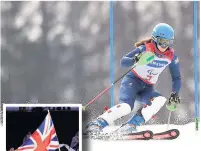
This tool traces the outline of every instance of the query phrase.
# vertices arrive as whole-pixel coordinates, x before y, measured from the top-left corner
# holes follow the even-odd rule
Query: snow
[[[87,145],[87,150],[88,151],[134,151],[139,149],[139,151],[153,151],[167,151],[175,151],[180,150],[184,151],[192,149],[197,149],[201,147],[201,134],[199,129],[199,131],[195,131],[195,123],[188,123],[190,124],[182,125],[169,125],[169,129],[177,129],[180,131],[180,135],[177,139],[173,140],[153,140],[143,141],[139,140],[119,141],[107,141],[99,140],[83,139],[83,146]],[[166,130],[167,130],[167,124],[163,125],[148,125],[142,126],[137,130],[147,130],[147,129],[151,130],[156,133],[158,132],[162,132]],[[118,127],[110,127],[104,130],[105,132],[109,132],[117,128]],[[83,151],[85,151],[86,149],[84,146]]]

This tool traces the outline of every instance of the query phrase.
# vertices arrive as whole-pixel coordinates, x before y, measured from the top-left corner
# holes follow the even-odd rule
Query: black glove
[[[173,92],[172,93],[169,99],[168,100],[167,105],[166,103],[166,107],[169,111],[173,111],[177,110],[177,104],[181,103],[180,102],[180,98],[178,94],[179,93]]]
[[[168,98],[168,103],[166,104],[170,105],[172,103],[179,104],[181,99],[180,98],[179,94],[175,92],[172,92],[172,93],[169,99]]]
[[[137,63],[142,55],[142,53],[138,53],[136,54],[135,54],[134,58],[133,56],[134,63]]]

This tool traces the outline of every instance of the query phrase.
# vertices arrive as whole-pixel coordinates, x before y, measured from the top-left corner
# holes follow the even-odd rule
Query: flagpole
[[[48,114],[51,116],[50,111],[48,109]],[[56,132],[56,129],[54,125],[56,136],[58,136]],[[61,151],[60,148],[60,142],[59,145],[59,151]],[[52,119],[53,125],[54,123]],[[59,143],[59,139],[58,137],[58,141]],[[51,117],[51,118],[52,118],[53,117]]]

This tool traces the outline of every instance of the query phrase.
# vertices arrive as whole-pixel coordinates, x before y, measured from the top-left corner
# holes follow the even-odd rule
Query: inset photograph
[[[49,104],[45,105],[39,104],[28,104],[24,105],[20,104],[4,104],[4,115],[3,119],[4,119],[3,125],[6,132],[6,151],[82,151],[82,146],[80,142],[82,141],[82,132],[81,128],[82,120],[82,110],[81,105],[74,104],[70,105]]]

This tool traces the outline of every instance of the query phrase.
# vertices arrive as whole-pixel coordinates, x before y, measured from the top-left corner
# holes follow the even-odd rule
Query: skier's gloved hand
[[[137,63],[142,55],[142,53],[138,53],[136,54],[135,54],[134,58],[133,56],[134,64]]]
[[[179,94],[175,92],[172,92],[172,93],[169,99],[168,100],[167,105],[166,103],[166,108],[170,111],[175,111],[177,109],[177,105],[179,104],[181,99],[180,98]]]
[[[173,103],[174,101],[175,104],[179,104],[181,99],[180,98],[179,94],[176,92],[172,92],[172,93],[168,101],[168,102]]]

